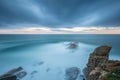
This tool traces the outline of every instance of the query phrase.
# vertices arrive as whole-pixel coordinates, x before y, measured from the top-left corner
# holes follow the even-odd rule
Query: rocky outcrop
[[[22,67],[18,67],[18,68],[13,69],[2,75],[0,75],[0,80],[18,80],[22,78],[28,74],[23,70],[23,68]]]
[[[109,60],[109,53],[112,47],[111,45],[106,45],[98,47],[93,51],[95,52],[91,53],[88,61],[87,68],[85,70],[86,74],[84,75],[86,75],[86,79],[89,80],[105,80],[102,78],[107,77],[107,75],[111,73],[112,70],[116,69],[120,69],[120,61],[115,61]]]
[[[71,68],[66,69],[65,78],[65,80],[76,80],[78,76],[79,72],[80,74],[79,68],[75,67],[71,67]]]
[[[98,56],[104,56],[108,57],[109,55],[109,53],[112,47],[111,45],[106,45],[98,47],[97,47],[92,54]]]

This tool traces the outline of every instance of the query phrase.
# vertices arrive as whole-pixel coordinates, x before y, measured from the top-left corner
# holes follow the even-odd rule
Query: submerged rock
[[[37,64],[39,65],[43,65],[44,63],[44,61],[42,61]]]
[[[40,62],[33,64],[33,66],[40,66],[44,64],[44,61],[40,61]]]
[[[21,72],[20,72],[16,74],[17,78],[21,79],[22,78],[26,76],[28,74],[24,71],[23,71]]]
[[[79,72],[80,74],[79,68],[75,67],[71,67],[71,68],[66,69],[65,78],[67,80],[76,80],[78,76]]]
[[[78,46],[79,45],[75,42],[71,42],[68,44],[68,48],[73,49],[77,48]]]
[[[33,75],[39,72],[35,70],[31,72],[31,75]]]
[[[4,74],[0,76],[0,80],[15,80],[20,79],[27,75],[27,72],[24,71],[22,67],[18,67],[18,68],[13,69]]]

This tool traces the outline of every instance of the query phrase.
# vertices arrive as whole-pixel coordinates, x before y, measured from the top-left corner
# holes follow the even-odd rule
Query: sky
[[[120,34],[120,0],[0,0],[0,34]]]

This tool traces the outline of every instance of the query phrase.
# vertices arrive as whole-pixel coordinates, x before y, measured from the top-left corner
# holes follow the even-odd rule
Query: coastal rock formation
[[[13,69],[2,75],[0,75],[0,80],[15,80],[20,79],[27,75],[27,72],[24,71],[22,67],[18,67],[18,68]]]
[[[106,78],[108,77],[107,76],[112,73],[110,72],[117,69],[120,69],[120,61],[115,61],[109,60],[109,53],[112,47],[111,45],[105,45],[103,46],[98,47],[93,51],[95,52],[91,53],[88,61],[87,68],[85,70],[86,79],[89,80],[110,80]]]
[[[66,71],[65,76],[65,80],[76,80],[78,76],[79,72],[80,74],[79,68],[75,67],[70,67],[72,68],[68,68]]]

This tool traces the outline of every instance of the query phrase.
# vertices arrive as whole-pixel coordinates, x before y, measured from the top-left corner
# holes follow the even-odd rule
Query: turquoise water
[[[98,46],[106,44],[111,44],[113,47],[110,53],[110,59],[115,59],[120,60],[120,53],[119,55],[120,49],[120,35],[92,35],[85,34],[80,35],[76,34],[66,35],[47,35],[43,34],[45,35],[0,35],[0,74],[4,73],[11,69],[16,67],[21,66],[26,70],[28,74],[23,80],[64,80],[64,77],[65,69],[71,67],[79,67],[81,71],[81,75],[82,73],[82,69],[85,67],[88,60],[89,54]],[[78,42],[79,47],[76,49],[70,49],[66,48],[69,47],[66,45],[70,42]],[[33,75],[30,74],[34,71],[37,71],[37,73]]]

